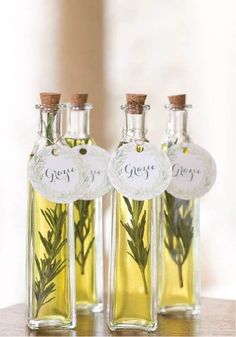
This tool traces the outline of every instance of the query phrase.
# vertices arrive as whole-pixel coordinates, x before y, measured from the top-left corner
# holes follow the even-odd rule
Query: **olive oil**
[[[76,289],[76,301],[77,309],[87,309],[99,303],[97,296],[96,283],[96,262],[95,239],[95,229],[96,209],[99,208],[99,200],[78,200],[73,203],[74,232],[75,238],[75,259]],[[95,144],[94,140],[89,138],[85,139],[76,139],[66,138],[67,143],[71,148],[77,145],[90,144]]]
[[[150,275],[151,265],[151,254],[150,250],[151,234],[152,200],[144,201],[139,219],[141,219],[144,214],[146,214],[143,237],[143,244],[149,251],[145,268],[143,272],[141,270],[137,262],[134,260],[132,251],[130,248],[129,243],[131,239],[127,231],[122,224],[130,224],[131,220],[131,217],[123,196],[115,191],[114,196],[116,200],[117,225],[116,232],[117,241],[116,245],[115,268],[114,274],[118,276],[114,279],[114,315],[113,324],[119,324],[133,322],[141,320],[144,325],[152,325],[153,318],[152,315],[152,280]],[[129,203],[133,209],[135,203],[139,206],[142,202],[129,199]]]
[[[161,234],[162,240],[160,248],[161,252],[160,291],[159,305],[163,314],[167,311],[192,311],[198,301],[198,293],[196,289],[198,286],[197,282],[198,264],[198,260],[196,256],[195,251],[197,245],[198,229],[198,200],[193,200],[187,201],[176,198],[165,192],[162,199],[164,212],[162,233]],[[172,199],[172,204],[166,202],[167,198]]]
[[[33,298],[34,318],[37,320],[47,320],[61,322],[62,325],[71,324],[71,317],[73,312],[73,308],[71,299],[70,284],[69,256],[68,227],[68,206],[64,204],[58,204],[49,201],[42,196],[30,186],[31,214],[31,238],[34,252],[33,269],[33,274],[32,285],[34,294]],[[56,221],[54,229],[52,227],[53,221],[49,220],[47,214],[59,217],[63,214],[62,222]],[[46,251],[47,244],[42,242],[54,242],[58,239],[58,243],[53,244],[54,248],[52,252]],[[52,241],[48,240],[48,234],[52,236]],[[61,232],[57,234],[57,230],[60,230]],[[60,225],[60,228],[55,227]],[[54,269],[55,263],[57,265]]]

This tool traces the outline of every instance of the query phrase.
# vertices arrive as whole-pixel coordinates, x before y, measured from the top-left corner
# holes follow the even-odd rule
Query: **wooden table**
[[[31,331],[26,327],[25,312],[25,305],[21,304],[0,310],[0,336],[120,336],[143,336],[147,335],[168,336],[236,336],[236,301],[212,299],[202,298],[201,314],[200,317],[194,319],[166,317],[159,317],[159,324],[157,332],[150,334],[134,331],[126,331],[111,333],[107,328],[106,323],[105,314],[101,313],[89,316],[90,315],[82,315],[78,316],[78,328],[73,331],[62,331],[52,332],[44,330],[45,331]]]

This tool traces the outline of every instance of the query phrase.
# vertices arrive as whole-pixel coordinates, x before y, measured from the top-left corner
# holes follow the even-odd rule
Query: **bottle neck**
[[[61,112],[60,108],[49,109],[44,107],[40,107],[39,129],[39,133],[40,137],[42,137],[46,138],[49,145],[60,138],[61,134]]]
[[[91,108],[87,108],[81,109],[78,107],[70,107],[67,112],[67,126],[66,137],[70,138],[81,139],[85,139],[90,137],[90,112]]]
[[[130,113],[130,110],[127,108],[125,108],[125,124],[123,130],[123,136],[122,140],[125,142],[141,140],[139,141],[146,141],[146,132],[147,134],[146,125],[146,110],[148,109],[144,106],[141,113]]]
[[[167,128],[167,137],[172,139],[176,142],[184,141],[185,140],[189,140],[188,132],[187,129],[187,125],[188,111],[184,109],[185,110],[182,110],[170,108],[169,111],[168,121]]]

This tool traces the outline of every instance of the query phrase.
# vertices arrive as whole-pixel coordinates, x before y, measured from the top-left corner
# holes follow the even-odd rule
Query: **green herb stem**
[[[148,294],[148,288],[145,274],[145,270],[141,270],[142,277],[144,286],[145,294]]]
[[[48,112],[47,115],[47,124],[46,129],[47,141],[47,145],[52,145],[53,143],[53,125],[55,116],[52,112]]]
[[[183,288],[183,284],[184,286],[183,281],[183,277],[182,268],[182,264],[178,264],[178,268],[179,282],[180,287]]]
[[[87,249],[85,247],[87,239],[92,229],[93,225],[94,211],[94,207],[92,210],[90,215],[90,211],[93,204],[93,201],[89,200],[79,200],[74,202],[74,206],[77,210],[79,214],[79,220],[74,222],[75,232],[75,245],[77,248],[76,241],[78,239],[80,243],[80,250],[77,254],[77,250],[76,248],[75,258],[77,263],[79,264],[81,272],[81,276],[85,274],[85,265],[88,257],[93,245],[95,239],[94,235],[88,244]]]

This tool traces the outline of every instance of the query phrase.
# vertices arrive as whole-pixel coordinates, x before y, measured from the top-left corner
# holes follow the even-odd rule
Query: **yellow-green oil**
[[[151,270],[151,251],[149,251],[148,259],[144,274],[145,274],[145,281],[138,265],[130,255],[132,253],[128,243],[130,237],[126,229],[122,225],[122,223],[127,223],[131,224],[131,216],[123,197],[120,193],[116,192],[115,194],[116,202],[116,250],[114,272],[114,286],[114,297],[113,318],[112,325],[116,325],[130,323],[141,325],[149,325],[153,324],[151,296],[152,289]],[[151,216],[152,200],[146,200],[144,203],[140,219],[146,211],[146,220],[143,237],[143,242],[145,247],[150,247],[151,237]],[[133,203],[139,203],[139,201],[128,200],[133,207]]]
[[[78,200],[74,204],[73,209],[75,236],[75,254],[76,260],[75,264],[76,284],[76,304],[77,308],[85,308],[97,303],[96,286],[96,266],[95,257],[96,259],[95,250],[95,214],[96,208],[95,201]],[[78,145],[89,144],[95,144],[94,140],[91,138],[82,139],[66,138],[66,142],[70,147],[74,147]]]
[[[188,255],[182,267],[182,271],[183,285],[180,285],[180,279],[178,267],[174,261],[173,261],[169,252],[165,245],[163,243],[162,248],[162,262],[161,275],[160,304],[159,302],[160,307],[183,306],[191,306],[195,304],[195,294],[194,271],[193,245],[191,245]],[[164,225],[164,238],[167,239],[165,223]]]
[[[35,282],[39,281],[40,277],[35,258],[36,255],[39,260],[44,260],[47,264],[47,259],[48,255],[40,237],[40,232],[43,237],[48,238],[48,232],[50,231],[50,227],[45,218],[42,212],[49,209],[53,210],[57,209],[57,215],[64,211],[68,212],[68,206],[64,204],[57,204],[46,199],[32,188],[31,184],[29,184],[30,216],[31,238],[34,252],[32,285],[33,289],[33,294],[32,299],[34,320],[58,320],[65,323],[71,320],[72,309],[70,300],[71,296],[70,289],[70,276],[68,260],[69,258],[68,235],[68,216],[64,221],[60,235],[59,234],[61,242],[67,240],[66,242],[56,255],[56,261],[65,261],[63,269],[46,285],[41,283],[42,289],[46,289],[49,285],[53,283],[55,284],[54,289],[45,299],[43,305],[39,307],[36,300],[35,293]],[[56,239],[53,235],[52,240]]]
[[[193,307],[196,305],[197,299],[196,289],[198,285],[196,283],[196,271],[197,265],[194,243],[196,233],[198,217],[196,216],[198,211],[197,206],[197,200],[184,200],[173,197],[166,192],[161,196],[162,206],[162,232],[160,246],[160,261],[161,265],[159,281],[159,294],[158,305],[160,309],[168,310],[168,308],[178,308]],[[166,243],[169,244],[168,233],[168,224],[167,217],[164,215],[165,211],[172,224],[178,227],[177,232],[181,230],[182,225],[188,218],[188,224],[192,229],[192,239],[190,241],[190,247],[185,260],[181,267],[177,265],[171,256],[170,251],[167,247]],[[175,235],[173,241],[173,246],[177,248],[180,243],[180,251],[184,246],[182,240],[178,243]],[[163,143],[161,149],[166,152],[172,145],[171,143]],[[173,208],[167,202],[167,197],[172,198]],[[189,152],[188,146],[183,148],[183,153],[187,155]]]

